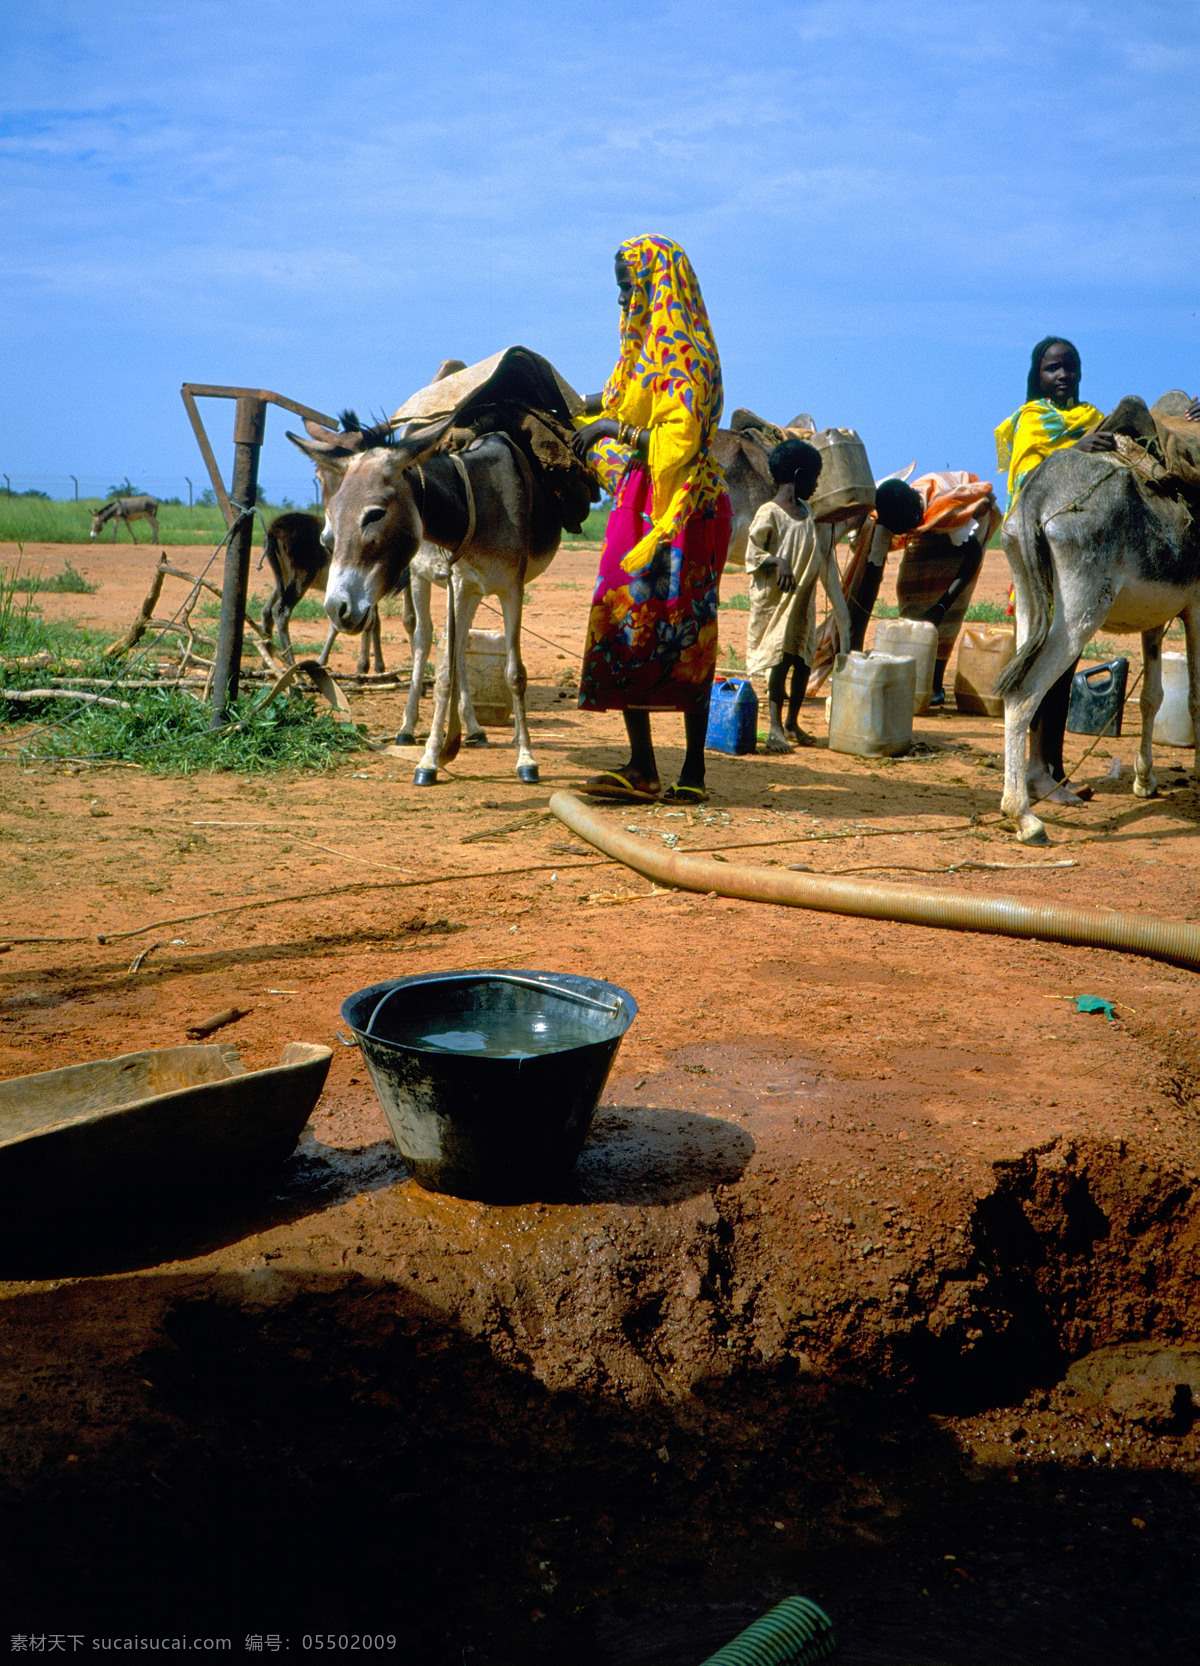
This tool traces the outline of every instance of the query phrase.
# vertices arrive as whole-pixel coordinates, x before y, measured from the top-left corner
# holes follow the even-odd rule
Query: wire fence
[[[107,498],[129,492],[154,494],[161,501],[176,501],[188,505],[212,498],[210,483],[202,471],[195,476],[138,474],[115,480],[110,476],[8,474],[0,470],[0,496],[43,495],[55,501],[74,501]],[[302,506],[319,500],[319,482],[298,475],[275,488],[259,487],[259,498],[278,504],[286,500]]]

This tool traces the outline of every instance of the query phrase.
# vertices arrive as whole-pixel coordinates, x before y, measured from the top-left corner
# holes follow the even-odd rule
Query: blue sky
[[[1021,401],[1030,346],[1057,330],[1082,349],[1085,396],[1108,408],[1125,392],[1200,391],[1200,115],[1200,7],[1195,0],[736,0],[592,0],[456,0],[316,5],[308,1],[8,0],[0,113],[0,275],[6,343],[0,411],[0,469],[14,478],[134,479],[164,493],[203,472],[177,390],[184,379],[265,386],[325,409],[392,410],[449,355],[471,360],[518,341],[547,354],[582,391],[600,385],[616,352],[612,251],[623,237],[649,230],[679,239],[699,273],[723,356],[727,411],[744,404],[782,422],[798,411],[861,431],[877,474],[910,462],[994,474],[991,428]],[[272,412],[261,477],[269,495],[305,497],[309,475]],[[229,453],[230,411],[210,405],[221,460]]]

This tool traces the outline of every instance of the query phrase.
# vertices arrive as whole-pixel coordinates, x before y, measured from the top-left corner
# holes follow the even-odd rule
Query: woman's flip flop
[[[649,803],[658,801],[660,795],[659,790],[650,791],[636,787],[624,776],[616,772],[606,772],[594,776],[584,783],[581,790],[591,796],[621,802]]]
[[[664,802],[697,804],[707,802],[709,795],[704,788],[687,785],[676,782],[661,795]]]

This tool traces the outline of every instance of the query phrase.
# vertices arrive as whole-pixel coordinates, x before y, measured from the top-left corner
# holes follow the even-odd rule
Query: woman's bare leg
[[[623,714],[631,749],[629,762],[618,768],[616,772],[626,778],[633,787],[649,791],[656,791],[660,785],[655,754],[653,747],[649,712],[627,709]]]

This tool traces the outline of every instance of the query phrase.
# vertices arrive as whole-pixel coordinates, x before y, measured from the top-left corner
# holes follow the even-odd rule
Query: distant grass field
[[[0,494],[0,541],[66,543],[89,543],[92,517],[106,500],[88,499],[61,501]],[[225,534],[224,518],[216,505],[193,507],[161,503],[158,516],[160,544],[214,546]],[[145,521],[135,521],[131,527],[138,542],[148,543],[151,531]],[[258,505],[268,524],[282,511],[278,507],[263,502]],[[113,522],[103,527],[97,542],[112,542]],[[118,523],[117,543],[129,545],[129,530]],[[256,517],[253,543],[262,544],[262,524]]]

